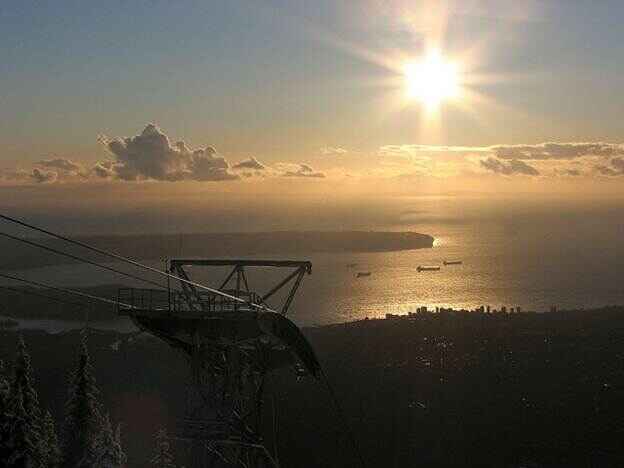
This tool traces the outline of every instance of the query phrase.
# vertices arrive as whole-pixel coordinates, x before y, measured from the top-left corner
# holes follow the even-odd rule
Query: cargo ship
[[[416,270],[420,272],[425,271],[438,271],[442,268],[439,266],[418,266]]]
[[[445,261],[442,263],[446,266],[451,265],[461,265],[463,262],[460,260],[452,260],[448,261]]]

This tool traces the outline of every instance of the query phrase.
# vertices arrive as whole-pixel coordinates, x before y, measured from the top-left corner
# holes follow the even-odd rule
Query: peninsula
[[[160,235],[156,234],[80,237],[76,239],[102,249],[140,260],[150,260],[180,256],[189,257],[241,257],[265,255],[270,256],[300,255],[325,252],[376,252],[409,250],[433,247],[434,238],[429,235],[412,232],[352,231],[276,231],[272,232],[232,233],[175,234]],[[0,241],[0,247],[3,251],[3,266],[8,269],[22,269],[71,263],[71,259],[36,250],[31,247],[18,245],[11,241]],[[37,239],[37,242],[61,250],[67,247],[62,241],[51,239]]]

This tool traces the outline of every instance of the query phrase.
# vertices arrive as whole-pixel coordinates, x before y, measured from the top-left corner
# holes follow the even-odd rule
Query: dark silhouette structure
[[[229,466],[278,467],[278,461],[263,443],[261,419],[265,377],[273,369],[290,366],[316,377],[320,376],[320,367],[313,350],[298,328],[285,317],[304,276],[311,273],[311,263],[298,261],[174,259],[169,262],[169,274],[179,282],[180,289],[120,289],[118,301],[120,314],[129,316],[140,329],[152,334],[184,353],[189,362],[192,383],[187,393],[186,413],[175,437],[191,443],[194,467],[224,467]],[[263,294],[250,290],[247,273],[251,269],[259,270],[272,269],[286,270],[286,274]],[[232,268],[216,290],[190,279],[189,268]],[[272,298],[281,298],[280,308],[272,309],[266,302]]]

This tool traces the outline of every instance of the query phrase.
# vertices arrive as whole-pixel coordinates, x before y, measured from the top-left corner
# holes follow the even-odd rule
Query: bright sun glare
[[[404,74],[406,90],[408,98],[413,99],[417,99],[423,103],[428,109],[436,109],[442,101],[457,97],[459,89],[459,80],[457,66],[453,63],[445,60],[442,56],[439,51],[431,51],[419,62],[407,63],[404,67]]]

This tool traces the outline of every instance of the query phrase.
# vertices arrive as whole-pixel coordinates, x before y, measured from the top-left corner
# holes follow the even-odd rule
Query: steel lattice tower
[[[223,468],[228,467],[271,468],[280,466],[276,456],[265,446],[262,434],[262,408],[266,376],[271,370],[291,365],[316,377],[320,375],[320,367],[312,349],[297,327],[285,316],[305,274],[311,274],[311,262],[247,260],[177,260],[170,260],[169,272],[179,279],[180,289],[123,289],[119,291],[120,314],[129,316],[139,328],[156,336],[184,353],[189,363],[191,381],[187,391],[186,411],[176,437],[190,443],[194,468]],[[217,290],[202,291],[201,285],[190,280],[184,266],[219,267],[233,267]],[[251,268],[277,268],[286,270],[288,274],[263,295],[249,290],[246,271]],[[266,301],[280,292],[285,293],[279,312],[267,306]],[[235,288],[226,288],[235,280]]]

